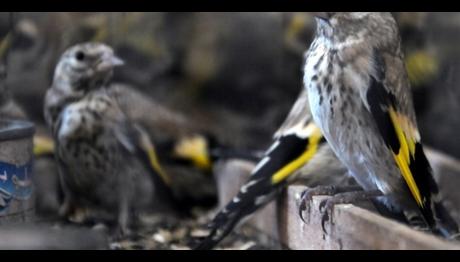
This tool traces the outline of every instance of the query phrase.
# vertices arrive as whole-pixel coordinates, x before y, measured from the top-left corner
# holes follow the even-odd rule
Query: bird
[[[188,199],[190,205],[207,208],[214,207],[217,201],[216,185],[212,173],[213,167],[218,160],[235,157],[241,157],[248,159],[253,155],[247,150],[237,150],[220,142],[217,136],[211,131],[200,125],[189,116],[164,105],[159,101],[138,90],[135,85],[117,82],[113,82],[107,92],[116,99],[120,107],[130,120],[135,122],[143,128],[154,142],[156,151],[163,168],[171,177],[176,177],[175,190],[178,194],[182,195],[181,199]],[[34,137],[35,145],[34,150],[35,156],[44,157],[54,154],[54,142],[44,135]]]
[[[337,158],[326,142],[320,130],[312,120],[308,104],[308,95],[306,90],[302,90],[283,124],[279,128],[274,135],[271,145],[265,152],[264,156],[253,169],[249,178],[236,195],[224,208],[219,211],[208,225],[210,233],[193,248],[197,250],[212,249],[218,244],[237,226],[242,224],[244,220],[275,199],[284,188],[293,183],[298,183],[312,187],[320,185],[341,185],[355,188],[356,184],[346,175],[346,168]]]
[[[123,83],[113,83],[109,91],[110,95],[116,98],[120,107],[129,118],[142,126],[149,134],[155,142],[158,151],[163,151],[162,156],[168,156],[167,161],[179,162],[185,165],[189,165],[208,174],[217,159],[236,157],[241,157],[249,159],[254,159],[253,153],[248,150],[239,150],[223,144],[213,133],[196,124],[190,117],[165,106],[154,99],[140,92],[133,86]],[[53,141],[43,137],[37,137],[36,141],[40,143],[40,147],[35,148],[38,155],[53,153]]]
[[[59,211],[60,216],[71,218],[83,213],[81,220],[96,219],[88,215],[88,210],[98,210],[94,214],[104,214],[111,220],[116,220],[115,236],[129,236],[132,232],[130,228],[136,219],[135,215],[146,208],[162,211],[170,211],[175,202],[171,186],[173,182],[170,177],[162,168],[158,160],[154,145],[145,131],[134,122],[130,121],[119,107],[115,98],[110,95],[110,82],[115,67],[123,65],[123,61],[115,55],[111,47],[102,43],[86,42],[69,47],[62,55],[56,67],[51,85],[46,94],[44,110],[45,119],[54,139],[55,153],[64,199]]]
[[[422,230],[429,230],[438,235],[448,238],[455,238],[458,234],[458,227],[442,203],[441,193],[433,176],[433,172],[423,150],[421,136],[418,130],[410,89],[410,85],[404,63],[404,58],[401,50],[400,37],[396,23],[392,15],[384,12],[316,12],[315,17],[317,25],[316,35],[305,55],[303,84],[306,90],[313,119],[336,155],[356,181],[364,190],[365,194],[353,192],[343,193],[321,203],[324,212],[323,221],[329,219],[328,215],[335,204],[351,202],[361,198],[373,198],[384,204],[392,212],[402,214],[411,225]]]
[[[142,127],[154,142],[156,151],[160,162],[163,168],[175,181],[175,191],[188,198],[191,205],[203,207],[214,207],[217,201],[216,185],[212,173],[213,167],[218,160],[236,157],[250,159],[253,153],[246,150],[238,150],[223,144],[213,133],[196,123],[189,116],[164,105],[159,101],[142,93],[133,85],[117,82],[113,82],[107,92],[117,100],[119,106],[129,119]],[[37,155],[43,156],[53,153],[54,143],[42,136],[35,139],[39,144],[34,149]]]

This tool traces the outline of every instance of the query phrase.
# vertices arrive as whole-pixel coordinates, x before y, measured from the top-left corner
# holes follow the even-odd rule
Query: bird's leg
[[[66,219],[73,211],[75,204],[74,198],[69,187],[63,178],[64,171],[61,165],[58,165],[59,183],[61,187],[63,195],[63,199],[62,202],[59,207],[58,211],[58,215],[63,218]]]
[[[67,188],[63,186],[63,200],[58,210],[58,215],[63,218],[66,219],[74,212],[75,206],[74,199],[71,193],[70,192]],[[65,185],[63,182],[61,185]]]
[[[337,186],[330,185],[326,186],[318,186],[314,188],[308,189],[302,192],[299,202],[299,215],[304,223],[309,223],[310,217],[310,209],[311,203],[313,196],[324,195],[331,196],[335,195],[339,193],[350,192],[360,191],[363,189],[359,186]],[[304,213],[308,213],[308,221],[306,221],[303,215]]]
[[[122,196],[120,200],[118,213],[117,230],[116,228],[115,238],[120,239],[123,237],[127,237],[131,235],[130,229],[129,228],[130,222],[129,201],[127,197],[126,196]]]
[[[67,197],[65,197],[63,202],[60,206],[58,212],[59,216],[65,218],[70,214],[72,209],[72,205],[70,199]]]
[[[322,228],[324,233],[327,234],[325,227],[326,221],[330,221],[331,224],[333,224],[332,218],[333,210],[334,206],[338,204],[349,204],[354,203],[358,201],[367,200],[377,197],[383,196],[382,192],[378,190],[366,191],[359,191],[342,193],[335,195],[328,199],[321,201],[319,207],[320,210],[323,214],[321,222]]]

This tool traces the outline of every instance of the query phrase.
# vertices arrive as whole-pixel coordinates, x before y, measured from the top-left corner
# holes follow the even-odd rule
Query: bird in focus
[[[238,193],[213,219],[208,226],[211,230],[209,235],[198,244],[194,249],[212,249],[246,218],[253,214],[270,202],[274,200],[287,185],[297,182],[312,187],[320,185],[346,185],[353,186],[354,182],[346,175],[346,169],[335,156],[333,152],[326,142],[319,129],[312,120],[308,104],[307,92],[303,90],[292,108],[285,121],[275,134],[271,146],[265,153],[252,172],[249,179],[241,188]]]
[[[55,154],[64,195],[64,199],[59,211],[61,216],[85,221],[89,219],[116,221],[116,233],[121,236],[128,235],[137,213],[145,209],[162,210],[168,211],[174,203],[174,197],[171,188],[172,181],[160,165],[153,145],[147,133],[138,125],[128,119],[119,106],[116,99],[110,94],[110,83],[114,67],[122,65],[122,60],[117,57],[109,46],[98,43],[83,43],[71,47],[64,52],[56,67],[52,84],[45,97],[45,120],[53,135],[56,149]],[[98,210],[92,213],[87,210]],[[98,217],[90,217],[94,214]]]
[[[411,225],[430,230],[437,234],[450,238],[458,235],[458,227],[442,203],[438,186],[434,180],[431,167],[424,153],[414,111],[409,81],[406,71],[401,49],[399,32],[394,18],[390,13],[370,12],[320,12],[316,14],[317,29],[316,36],[305,55],[304,78],[304,86],[308,93],[309,102],[313,118],[338,158],[347,168],[358,184],[364,188],[366,195],[360,194],[360,198],[373,197],[385,204],[392,212],[402,214]],[[322,204],[326,207],[325,220],[335,204],[349,202],[358,196],[351,193],[342,193]]]

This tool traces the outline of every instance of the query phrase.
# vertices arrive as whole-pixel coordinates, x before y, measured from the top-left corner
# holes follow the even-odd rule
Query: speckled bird
[[[358,183],[365,189],[367,197],[375,196],[393,212],[402,213],[412,225],[449,237],[455,236],[458,232],[458,228],[441,202],[441,196],[429,163],[424,153],[414,112],[409,82],[403,60],[398,29],[394,19],[390,13],[371,12],[322,12],[316,14],[317,29],[316,36],[305,56],[304,80],[314,121],[319,127],[335,153]],[[352,200],[350,194],[340,200],[339,196],[327,204],[328,210],[336,203]]]
[[[58,164],[61,181],[64,192],[64,201],[60,209],[60,214],[65,217],[71,217],[79,210],[96,210],[100,213],[108,214],[109,219],[116,219],[117,231],[122,237],[129,233],[133,215],[138,211],[148,207],[167,207],[164,201],[173,199],[169,186],[171,181],[159,164],[154,147],[146,133],[137,125],[128,119],[118,105],[117,100],[108,92],[114,67],[122,65],[122,60],[117,57],[109,46],[98,43],[82,43],[69,48],[61,57],[56,67],[52,84],[45,97],[45,119],[52,132],[56,148],[55,156]]]

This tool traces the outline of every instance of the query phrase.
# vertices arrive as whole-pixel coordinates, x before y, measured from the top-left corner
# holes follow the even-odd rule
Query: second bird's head
[[[125,62],[116,56],[112,48],[104,44],[90,42],[92,43],[86,43],[78,44],[67,49],[60,58],[55,70],[53,82],[53,86],[62,86],[70,89],[69,92],[81,92],[85,93],[104,86],[109,82],[113,74],[114,67],[123,65]]]
[[[396,22],[391,13],[387,12],[314,12],[312,13],[316,18],[318,26],[317,33],[335,42],[346,43],[363,40],[368,41],[370,45],[384,45],[393,42],[399,38]]]

